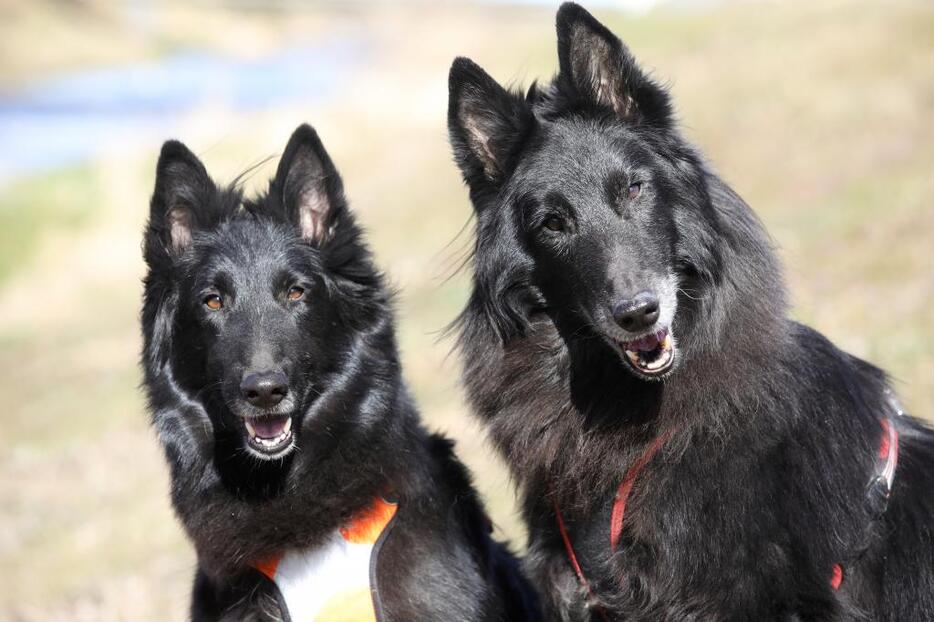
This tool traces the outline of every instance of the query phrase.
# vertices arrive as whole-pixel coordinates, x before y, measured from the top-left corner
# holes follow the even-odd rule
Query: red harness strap
[[[899,447],[899,438],[897,430],[895,426],[890,419],[886,418],[881,421],[884,432],[880,445],[879,458],[882,468],[879,476],[885,483],[885,492],[886,500],[891,490],[898,461]]]
[[[617,492],[611,514],[610,533],[610,540],[611,550],[615,552],[618,546],[618,542],[622,531],[627,503],[636,479],[662,446],[671,437],[671,430],[657,437],[633,463],[626,472]],[[592,600],[595,596],[577,558],[562,515],[557,499],[554,499],[554,506],[557,524],[570,562],[582,586],[586,589]],[[605,611],[599,607],[595,609],[604,621],[609,619]]]
[[[671,430],[657,437],[656,437],[642,455],[637,458],[627,471],[618,489],[612,509],[610,527],[610,545],[612,553],[617,550],[622,530],[628,500],[636,479],[662,446],[671,437]]]
[[[898,461],[899,447],[899,438],[895,423],[887,416],[879,421],[883,430],[873,478],[870,482],[866,492],[868,503],[872,512],[879,516],[885,511],[894,481],[894,477]],[[844,577],[844,568],[840,563],[836,563],[832,566],[830,584],[833,590],[838,590],[842,584]],[[894,397],[889,394],[889,401],[897,416],[901,416],[903,412]]]
[[[888,415],[880,421],[883,431],[874,476],[867,491],[869,502],[879,505],[878,512],[884,511],[893,483],[898,460],[899,446],[899,437],[894,423]],[[625,474],[616,495],[611,513],[610,528],[610,548],[614,553],[618,548],[623,528],[628,499],[637,478],[672,434],[672,429],[655,438],[642,454],[634,461]],[[577,558],[562,515],[557,499],[554,499],[554,508],[559,531],[570,562],[580,582],[592,599],[594,595]],[[843,566],[836,562],[831,569],[830,584],[833,590],[838,590],[842,584],[844,576]],[[902,411],[892,396],[889,397],[896,415],[902,415]],[[607,619],[606,613],[601,609],[597,609],[603,620]]]
[[[589,585],[584,575],[581,567],[578,561],[567,531],[557,500],[555,499],[554,504],[558,527],[569,559],[574,570],[580,582],[590,591]]]
[[[562,538],[568,557],[581,585],[586,589],[591,600],[595,600],[595,596],[588,582],[578,561],[565,525],[557,500],[555,499],[554,503],[555,513],[560,534]],[[608,622],[609,619],[605,611],[601,607],[596,607],[595,610],[604,621]]]

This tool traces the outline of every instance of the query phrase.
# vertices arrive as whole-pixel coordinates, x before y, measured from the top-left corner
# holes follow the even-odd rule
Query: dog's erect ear
[[[191,244],[192,235],[198,224],[198,213],[210,203],[217,190],[200,160],[181,142],[171,140],[164,143],[157,165],[155,188],[150,207],[150,230],[161,239],[162,243],[172,256],[180,254]]]
[[[671,109],[668,93],[644,74],[623,42],[579,5],[567,1],[559,8],[556,19],[560,73],[559,82],[564,89],[589,104],[611,109],[621,119],[628,122],[645,123],[666,127],[670,125]]]
[[[464,58],[457,58],[452,65],[449,76],[449,96],[448,119],[449,134],[456,160],[467,182],[472,186],[481,181],[495,184],[502,181],[509,170],[511,161],[534,124],[534,119],[530,107],[522,97],[508,92],[471,60]]]
[[[304,123],[292,134],[278,167],[274,182],[280,194],[283,206],[302,237],[319,245],[325,244],[332,236],[340,208],[344,203],[342,180],[314,129]]]

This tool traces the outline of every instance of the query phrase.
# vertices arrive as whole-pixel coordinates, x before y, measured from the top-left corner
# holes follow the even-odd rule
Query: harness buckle
[[[874,477],[869,483],[866,490],[866,496],[867,506],[873,518],[879,518],[886,511],[890,494],[890,489],[889,484],[885,476],[880,474]]]

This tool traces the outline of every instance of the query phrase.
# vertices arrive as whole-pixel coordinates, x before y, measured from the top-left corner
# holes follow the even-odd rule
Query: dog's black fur
[[[581,7],[568,3],[557,14],[560,72],[547,88],[532,87],[525,96],[505,90],[468,59],[456,59],[450,73],[449,130],[455,158],[468,184],[477,222],[472,295],[456,324],[469,399],[508,462],[519,485],[530,533],[529,565],[554,619],[713,620],[934,620],[934,434],[913,418],[900,417],[901,455],[887,511],[878,520],[866,500],[886,417],[895,417],[884,372],[839,350],[818,333],[787,318],[783,279],[771,243],[750,208],[715,174],[677,129],[667,92],[640,70],[623,43]],[[628,363],[625,344],[637,336],[616,318],[639,291],[655,292],[660,316],[651,330],[670,330],[674,366],[653,376]],[[619,552],[609,553],[610,509],[622,476],[655,437],[672,435],[638,479],[629,502]],[[555,521],[558,506],[594,595],[588,596],[573,572]],[[829,578],[836,562],[844,567],[842,588],[832,591]]]
[[[247,565],[284,550],[313,546],[374,497],[389,492],[400,504],[390,535],[380,551],[378,573],[385,620],[513,620],[534,618],[536,602],[511,553],[490,538],[488,522],[465,468],[454,457],[450,441],[426,433],[400,374],[390,297],[345,203],[341,180],[314,130],[303,125],[293,135],[266,194],[249,200],[235,187],[217,188],[198,159],[183,144],[169,140],[162,149],[143,248],[148,271],[142,317],[145,381],[153,421],[171,467],[172,503],[197,552],[198,569],[193,592],[192,617],[196,620],[280,619],[281,615],[267,583]],[[269,456],[249,445],[245,419],[270,414],[292,417],[293,444]],[[274,370],[287,380],[287,395],[278,404],[255,407],[242,393],[241,381],[250,373]]]

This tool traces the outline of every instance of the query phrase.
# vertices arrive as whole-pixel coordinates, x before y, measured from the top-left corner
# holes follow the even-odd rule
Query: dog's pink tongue
[[[270,439],[279,436],[283,431],[286,425],[288,418],[287,416],[264,416],[252,420],[250,422],[257,436],[263,438]]]
[[[659,339],[654,335],[648,335],[632,343],[632,349],[637,351],[646,352],[650,352],[658,347],[659,343]]]

